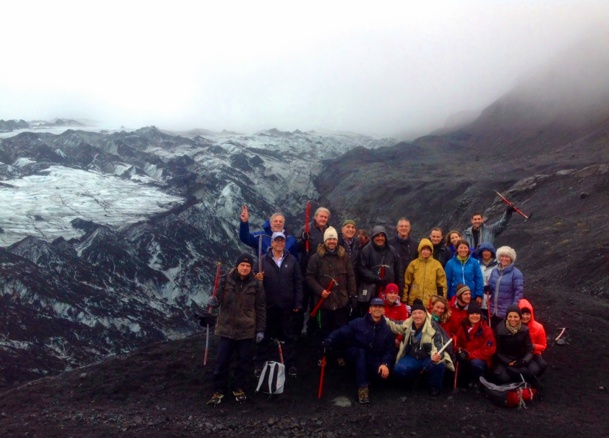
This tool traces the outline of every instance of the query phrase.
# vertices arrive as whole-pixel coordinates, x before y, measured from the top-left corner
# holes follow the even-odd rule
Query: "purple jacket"
[[[513,304],[518,305],[519,301],[524,297],[524,278],[522,272],[513,265],[513,263],[502,269],[499,264],[491,273],[489,281],[489,285],[491,289],[491,301],[489,305],[492,314],[505,319],[507,308]]]

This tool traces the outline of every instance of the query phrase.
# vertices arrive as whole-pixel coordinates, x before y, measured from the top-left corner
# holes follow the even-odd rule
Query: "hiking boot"
[[[440,394],[440,389],[436,387],[430,387],[429,391],[429,395],[432,397],[438,397]]]
[[[240,403],[244,402],[247,398],[245,392],[241,389],[236,389],[238,390],[233,390],[233,395],[235,398],[236,402]]]
[[[297,371],[296,367],[292,366],[293,367],[290,367],[288,371],[288,375],[293,378],[296,378],[297,376]]]
[[[214,407],[220,404],[224,396],[223,394],[219,392],[215,392],[207,403],[207,405]]]
[[[367,386],[361,386],[358,390],[358,395],[359,403],[363,405],[367,405],[370,403],[369,396],[369,391]]]
[[[254,370],[254,374],[256,379],[259,379],[261,375],[262,371],[262,368],[256,367]]]
[[[340,357],[338,358],[337,359],[337,365],[341,368],[347,367],[346,366],[346,362],[344,358]]]

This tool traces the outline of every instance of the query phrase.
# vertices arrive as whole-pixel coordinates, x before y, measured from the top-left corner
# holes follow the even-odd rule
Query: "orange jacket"
[[[546,332],[544,326],[540,323],[535,320],[534,313],[534,309],[528,300],[523,298],[519,301],[518,305],[521,310],[525,308],[529,309],[531,314],[531,319],[528,325],[530,335],[534,348],[534,354],[541,354],[547,347],[547,343]]]

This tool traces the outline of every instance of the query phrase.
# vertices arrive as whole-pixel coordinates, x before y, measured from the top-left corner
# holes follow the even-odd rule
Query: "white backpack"
[[[273,361],[267,361],[264,366],[260,375],[257,387],[255,392],[262,392],[268,394],[282,394],[284,390],[285,378],[285,365],[281,363]]]

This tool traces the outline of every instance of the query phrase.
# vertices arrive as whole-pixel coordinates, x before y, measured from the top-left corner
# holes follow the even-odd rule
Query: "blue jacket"
[[[465,262],[464,264],[455,256],[450,260],[449,260],[445,267],[446,276],[447,280],[448,292],[447,298],[450,299],[456,295],[456,289],[458,284],[461,283],[466,285],[471,289],[472,295],[472,299],[481,298],[483,297],[484,282],[482,272],[478,261],[470,256]]]
[[[271,308],[276,307],[291,310],[297,308],[302,308],[303,294],[303,279],[300,267],[296,258],[285,250],[284,257],[280,268],[275,262],[271,250],[264,255],[262,259],[262,266],[264,274],[263,284],[266,296],[266,307]]]
[[[518,269],[512,263],[503,269],[499,265],[492,271],[489,281],[489,285],[491,289],[491,301],[490,306],[492,314],[505,319],[507,308],[513,304],[518,305],[519,301],[524,297],[524,278],[522,272]]]
[[[395,336],[383,317],[376,325],[369,313],[364,316],[351,321],[346,325],[332,332],[328,338],[333,346],[339,344],[343,345],[347,343],[355,347],[365,349],[368,353],[370,358],[376,358],[382,363],[391,368],[395,361],[397,352],[395,344]]]
[[[262,234],[262,255],[266,254],[271,245],[271,240],[272,232],[270,227],[270,223],[267,219],[263,226],[263,230],[252,233],[250,233],[249,226],[249,222],[244,222],[240,221],[239,237],[242,242],[258,251],[258,236]],[[286,243],[285,250],[289,251],[294,257],[298,257],[298,251],[296,239],[292,236],[287,234],[284,229],[286,236]]]

